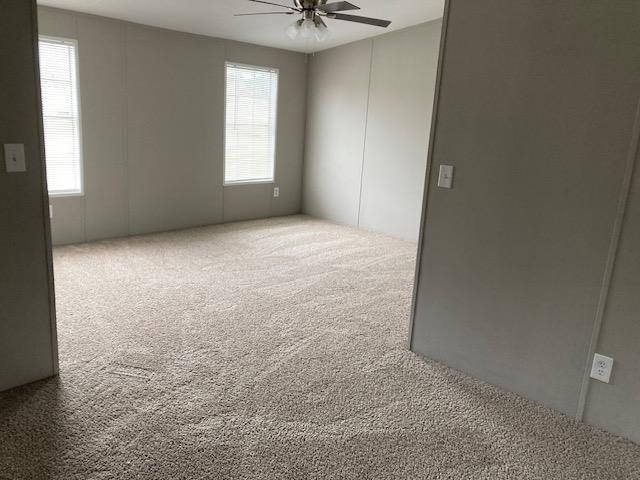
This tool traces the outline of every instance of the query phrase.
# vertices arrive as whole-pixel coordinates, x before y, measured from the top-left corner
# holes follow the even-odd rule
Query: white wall
[[[19,0],[0,0],[0,61],[3,73],[0,77],[0,145],[7,143],[23,143],[25,147],[27,171],[23,173],[6,173],[3,153],[0,147],[0,391],[22,384],[48,377],[57,373],[57,345],[55,331],[55,315],[50,250],[48,243],[49,231],[43,176],[39,90],[37,82],[37,65],[35,43],[35,1]]]
[[[630,158],[638,135],[633,126],[640,93],[640,3],[623,1],[600,2],[474,2],[450,0],[433,142],[417,283],[412,350],[581,419],[581,400],[589,388],[586,420],[640,441],[638,396],[640,392],[638,293],[640,287],[637,174],[628,209],[598,350],[616,358],[611,385],[602,384],[585,376],[591,361],[591,342],[598,320],[611,246],[617,244],[615,224]],[[456,172],[452,191],[436,188],[438,165],[454,164]]]
[[[302,54],[166,30],[56,9],[39,8],[40,33],[77,39],[79,43],[79,66],[84,156],[85,196],[79,197],[53,198],[52,229],[54,244],[72,243],[237,220],[298,213],[300,209],[306,99],[306,57]],[[223,186],[224,64],[226,60],[280,68],[280,91],[275,184]],[[273,188],[280,186],[280,198],[273,198]]]
[[[311,58],[309,70],[309,91],[304,176],[303,209],[305,213],[342,223],[390,234],[404,239],[417,240],[419,223],[440,38],[441,21],[437,20],[399,31],[317,53]]]

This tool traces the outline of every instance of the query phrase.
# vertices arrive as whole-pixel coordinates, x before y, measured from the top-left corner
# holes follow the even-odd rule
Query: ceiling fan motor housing
[[[327,3],[326,0],[294,0],[295,3],[297,7],[302,9],[305,10],[309,10],[313,11],[314,10],[321,5]]]
[[[317,12],[317,8],[321,5],[326,3],[326,0],[294,0],[294,2],[298,8],[300,8],[305,19],[314,20],[316,16]]]

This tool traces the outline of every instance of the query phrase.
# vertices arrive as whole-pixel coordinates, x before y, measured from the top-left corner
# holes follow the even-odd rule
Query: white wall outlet
[[[438,182],[438,187],[442,188],[451,189],[453,180],[454,171],[454,167],[451,165],[440,165],[440,168]]]
[[[274,187],[273,194],[274,198],[278,198],[279,197],[279,193],[280,193],[279,187]]]
[[[594,356],[591,373],[591,378],[607,383],[609,383],[613,365],[614,359],[606,356],[602,355],[596,353]]]
[[[6,172],[10,173],[21,172],[26,172],[26,164],[25,157],[24,144],[4,144],[4,153],[6,169]]]

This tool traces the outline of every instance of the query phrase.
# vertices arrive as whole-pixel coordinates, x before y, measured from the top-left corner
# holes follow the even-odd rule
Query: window
[[[48,189],[50,195],[78,195],[83,193],[79,105],[77,63],[77,44],[74,40],[45,37],[41,37],[39,44],[41,84]]]
[[[274,69],[227,63],[226,68],[225,171],[224,173],[224,184],[262,182],[270,182],[274,181],[278,70]]]

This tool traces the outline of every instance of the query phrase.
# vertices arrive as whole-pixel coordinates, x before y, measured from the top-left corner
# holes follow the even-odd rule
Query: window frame
[[[79,166],[78,167],[80,179],[78,191],[63,191],[51,192],[47,182],[47,193],[50,198],[79,197],[84,197],[85,193],[84,164],[83,129],[81,98],[79,51],[79,44],[77,39],[73,38],[45,35],[38,35],[38,46],[39,48],[41,42],[64,44],[71,44],[74,50],[75,76],[75,89],[77,113],[77,133],[78,137],[77,142]],[[39,68],[38,73],[38,81],[42,82],[41,72]],[[44,153],[45,159],[45,173],[46,171],[46,141],[45,143]],[[40,52],[38,48],[38,60],[40,63]],[[43,128],[43,136],[46,134]],[[44,123],[44,112],[43,114],[43,125]]]
[[[252,185],[261,185],[276,184],[277,154],[279,111],[278,107],[280,95],[280,69],[275,67],[248,64],[226,60],[224,66],[224,74],[223,103],[224,101],[223,118],[223,187],[229,186]],[[229,66],[234,66],[243,67],[248,69],[264,71],[275,73],[277,81],[274,115],[275,120],[274,131],[272,178],[270,179],[258,179],[230,181],[226,181],[227,156],[227,73]]]

